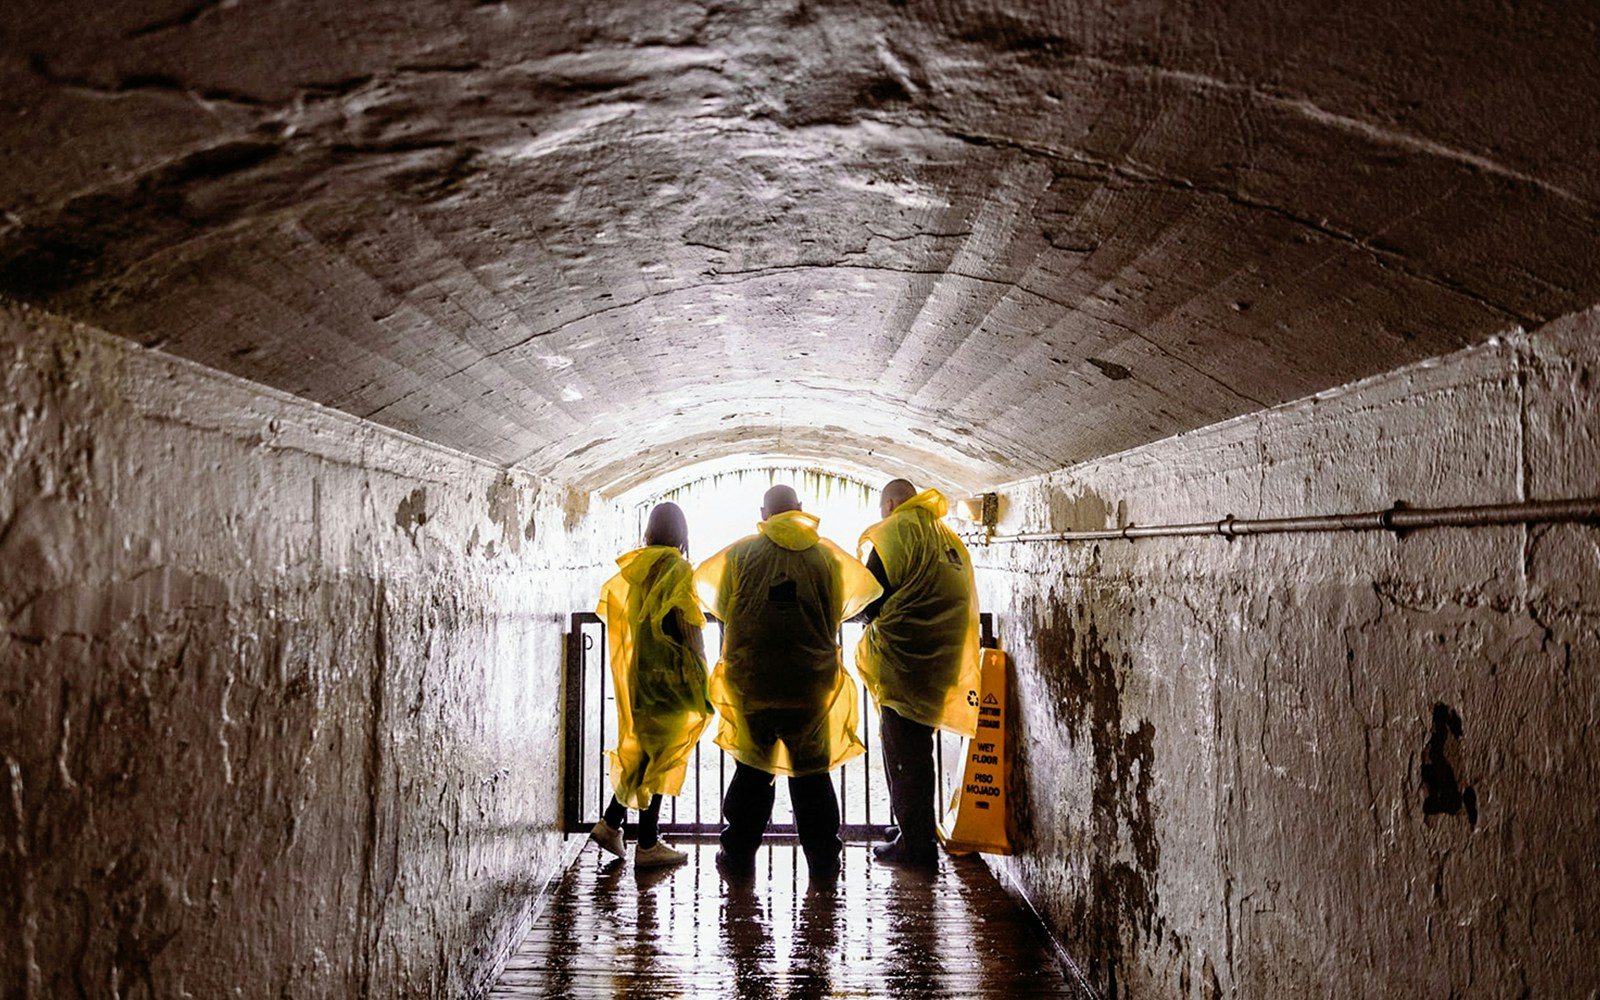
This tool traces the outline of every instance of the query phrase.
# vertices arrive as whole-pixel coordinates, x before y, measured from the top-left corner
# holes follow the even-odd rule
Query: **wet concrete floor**
[[[832,891],[809,887],[803,856],[793,844],[769,843],[758,856],[758,876],[744,884],[724,881],[714,867],[715,841],[677,843],[690,855],[687,866],[640,871],[587,845],[568,870],[491,993],[492,1000],[547,998],[737,998],[743,1000],[790,998],[1090,998],[1064,975],[1036,917],[1004,891],[980,859],[943,856],[935,873],[876,864],[865,844],[846,847],[843,873]]]

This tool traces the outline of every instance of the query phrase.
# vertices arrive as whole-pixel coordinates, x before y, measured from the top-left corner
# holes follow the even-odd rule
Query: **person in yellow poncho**
[[[604,816],[591,831],[591,839],[611,853],[624,858],[623,825],[628,807],[639,810],[634,863],[639,869],[683,863],[688,857],[659,840],[658,821],[662,795],[676,795],[681,790],[690,753],[712,717],[702,631],[705,620],[692,595],[692,568],[686,557],[688,534],[686,519],[677,504],[663,503],[651,509],[645,533],[645,546],[616,559],[621,571],[605,584],[596,612],[606,622],[618,716],[618,743],[608,754],[613,795]]]
[[[697,597],[724,622],[723,654],[712,675],[711,696],[720,716],[717,741],[737,762],[724,797],[718,868],[732,879],[754,873],[754,858],[772,813],[775,775],[787,775],[796,825],[812,881],[825,882],[837,877],[840,863],[839,806],[829,771],[865,750],[858,734],[858,699],[854,684],[843,670],[837,636],[840,624],[876,597],[880,589],[864,566],[817,532],[818,518],[804,513],[792,487],[778,484],[764,494],[758,533],[740,540],[703,562],[694,572]]]
[[[949,507],[937,489],[919,492],[904,478],[887,483],[880,498],[881,521],[864,531],[857,548],[884,591],[860,616],[868,623],[856,651],[856,666],[880,710],[880,736],[892,809],[900,826],[894,840],[874,848],[875,857],[887,863],[930,866],[937,863],[934,820],[933,732],[939,728],[971,737],[976,733],[978,711],[975,696],[979,686],[979,624],[974,574],[969,554],[960,539],[941,521]]]

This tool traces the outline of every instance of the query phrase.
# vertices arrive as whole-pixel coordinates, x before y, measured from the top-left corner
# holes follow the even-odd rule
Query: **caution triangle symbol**
[[[992,692],[984,695],[982,702],[986,705],[998,704],[998,700]]]

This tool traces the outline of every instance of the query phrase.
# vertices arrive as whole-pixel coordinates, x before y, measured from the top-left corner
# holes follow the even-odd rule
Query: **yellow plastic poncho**
[[[979,618],[973,567],[964,543],[941,521],[949,506],[938,490],[928,489],[901,503],[887,518],[866,529],[857,548],[864,561],[870,548],[877,551],[889,582],[889,594],[876,618],[866,628],[856,650],[856,666],[878,706],[890,707],[904,718],[967,736],[975,735],[979,709],[968,693],[979,690]]]
[[[843,670],[837,639],[839,624],[881,594],[881,587],[863,565],[817,532],[818,518],[799,511],[788,511],[759,523],[758,534],[742,539],[703,562],[694,572],[697,597],[724,622],[723,654],[711,677],[711,698],[720,716],[716,742],[736,759],[771,774],[801,776],[829,771],[865,750],[858,733],[859,707],[855,683]]]
[[[706,660],[699,631],[706,622],[693,597],[691,565],[675,547],[649,546],[626,553],[616,560],[621,570],[605,584],[595,612],[606,622],[618,716],[618,744],[609,752],[611,785],[619,802],[628,808],[645,809],[655,794],[677,795],[682,788],[690,752],[709,722],[712,710],[708,697]],[[679,613],[679,639],[663,630],[663,622],[675,611]]]

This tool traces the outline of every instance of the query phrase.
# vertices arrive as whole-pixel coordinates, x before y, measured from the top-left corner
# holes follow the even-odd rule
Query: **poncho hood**
[[[942,518],[947,514],[949,509],[947,499],[936,489],[930,488],[919,493],[899,505],[891,516],[900,512],[920,509],[926,510],[936,518]]]
[[[794,551],[803,551],[817,544],[820,518],[802,511],[784,511],[758,523],[758,530],[762,535],[781,547]]]
[[[627,552],[616,559],[620,574],[629,584],[640,585],[649,579],[652,570],[663,558],[682,555],[676,547],[656,545],[644,547]]]

